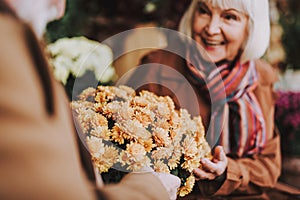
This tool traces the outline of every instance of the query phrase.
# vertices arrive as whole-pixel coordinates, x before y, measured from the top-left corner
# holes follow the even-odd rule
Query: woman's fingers
[[[214,174],[218,176],[222,174],[225,170],[227,165],[221,161],[214,162],[216,163],[210,161],[207,159],[203,159],[202,161],[201,159],[202,168],[207,172],[213,173]]]
[[[215,173],[218,167],[216,163],[214,163],[209,160],[205,158],[201,160],[202,167],[204,170],[208,172]]]
[[[197,181],[198,180],[203,180],[205,179],[212,180],[216,178],[216,175],[212,173],[208,172],[205,171],[199,168],[197,168],[193,170],[193,173]]]
[[[219,160],[220,161],[227,161],[226,153],[225,152],[222,146],[217,146],[215,149],[214,155],[215,159]]]
[[[215,149],[213,157],[214,157],[212,161],[208,160],[210,159],[205,158],[201,160],[202,168],[200,169],[195,169],[194,172],[196,178],[201,179],[207,179],[211,180],[223,174],[227,167],[228,161],[225,153],[222,147],[221,146],[217,146]]]
[[[218,172],[217,170],[218,175],[219,175],[223,174],[227,167],[228,163],[228,159],[224,150],[223,147],[219,146],[217,146],[216,149],[217,150],[216,154],[218,154],[215,156],[219,159],[218,166],[219,164]]]

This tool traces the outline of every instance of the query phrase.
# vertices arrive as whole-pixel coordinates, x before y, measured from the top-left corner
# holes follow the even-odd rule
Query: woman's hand
[[[193,170],[194,175],[196,178],[196,180],[203,180],[205,179],[212,180],[223,174],[227,168],[228,160],[224,151],[222,147],[221,146],[217,146],[214,151],[214,153],[212,161],[206,158],[203,159],[199,162],[202,164],[202,168],[197,168]]]

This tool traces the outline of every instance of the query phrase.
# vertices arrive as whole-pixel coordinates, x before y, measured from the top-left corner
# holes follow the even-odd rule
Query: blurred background
[[[274,86],[279,95],[276,104],[276,124],[280,132],[282,140],[283,168],[281,180],[293,186],[300,187],[300,97],[300,9],[300,0],[270,0],[271,36],[270,47],[264,57],[278,72],[280,76],[279,82]],[[82,36],[101,42],[114,35],[138,27],[162,27],[176,30],[180,19],[184,11],[190,3],[190,0],[82,0],[67,0],[67,6],[66,15],[61,20],[50,23],[47,28],[46,40],[49,44],[61,38],[69,37]],[[114,61],[113,65],[118,76],[122,76],[127,71],[138,64],[139,58],[150,50],[145,49],[137,52],[133,52]],[[144,34],[142,39],[138,39],[140,35],[130,34],[119,44],[110,46],[113,52],[118,48],[126,48],[130,41],[139,42],[145,42],[145,38],[157,37],[159,33],[153,32],[146,36]],[[167,42],[158,42],[157,48],[165,46]],[[160,35],[162,41],[167,39]]]

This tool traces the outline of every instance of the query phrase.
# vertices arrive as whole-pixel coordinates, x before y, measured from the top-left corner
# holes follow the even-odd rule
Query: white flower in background
[[[65,85],[69,76],[70,72],[70,70],[68,69],[72,68],[73,64],[71,60],[66,57],[60,56],[55,59],[51,60],[50,61],[52,66],[55,66],[54,71],[54,77],[58,80],[60,81]]]
[[[112,66],[113,58],[113,54],[111,49],[106,45],[100,43],[96,41],[90,40],[84,37],[75,37],[71,38],[64,38],[60,39],[55,42],[48,45],[47,49],[51,57],[50,62],[54,69],[54,75],[56,79],[65,85],[70,74],[76,77],[80,77],[85,74],[86,71],[93,71],[97,80],[103,83],[106,83],[112,80],[116,75],[114,67]]]

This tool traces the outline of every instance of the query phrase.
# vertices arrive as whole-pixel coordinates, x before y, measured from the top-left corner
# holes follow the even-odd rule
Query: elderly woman
[[[96,187],[93,168],[89,155],[85,150],[76,134],[68,102],[63,89],[54,79],[51,75],[41,47],[36,37],[42,38],[48,21],[60,18],[64,14],[65,0],[0,0],[0,41],[1,45],[0,64],[0,147],[0,199],[84,199],[88,200],[95,199],[148,199],[167,200],[176,198],[176,193],[180,183],[180,179],[172,175],[153,172],[137,173],[132,173],[125,176],[120,183]]]
[[[193,171],[197,181],[197,187],[193,188],[197,197],[202,196],[220,195],[224,196],[246,195],[253,199],[258,195],[262,195],[265,188],[273,187],[279,177],[281,168],[280,143],[279,138],[274,129],[274,93],[272,87],[277,78],[276,74],[270,65],[260,60],[268,46],[270,33],[269,26],[268,0],[193,0],[181,20],[179,30],[193,40],[180,37],[176,39],[169,37],[169,47],[165,49],[151,52],[142,59],[142,65],[135,70],[126,84],[130,85],[138,90],[147,89],[160,95],[167,95],[172,97],[178,108],[187,108],[192,115],[201,114],[208,136],[211,146],[215,146],[212,160],[204,159],[199,163],[199,167]],[[192,41],[196,41],[197,45],[191,45]]]

